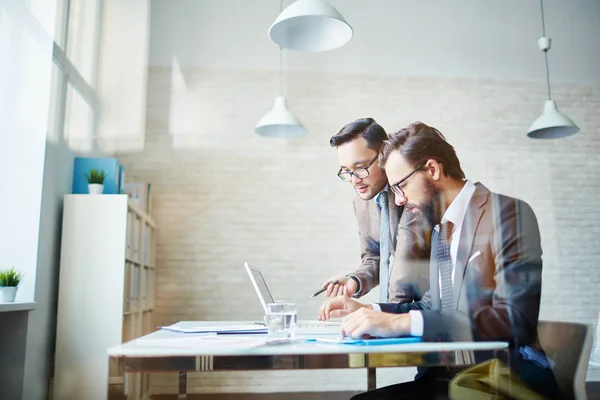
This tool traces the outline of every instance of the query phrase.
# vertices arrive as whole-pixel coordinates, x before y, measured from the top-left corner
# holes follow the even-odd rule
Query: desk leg
[[[179,387],[178,400],[186,400],[187,398],[187,372],[185,371],[180,371],[179,374]]]
[[[127,394],[125,388],[125,372],[122,358],[114,358],[110,357],[109,360],[108,377],[108,381],[107,396],[108,400],[127,400]]]
[[[369,391],[374,390],[377,388],[376,383],[376,368],[367,368],[368,380],[368,385],[367,390]]]

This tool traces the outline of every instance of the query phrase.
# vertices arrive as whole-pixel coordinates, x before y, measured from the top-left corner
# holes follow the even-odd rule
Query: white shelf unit
[[[150,216],[129,202],[127,195],[71,195],[64,196],[55,363],[53,386],[54,399],[107,399],[109,369],[107,349],[149,333],[155,330],[151,324],[155,293],[156,241],[156,225]],[[149,381],[146,375],[130,374],[124,383],[111,378],[111,384],[124,384],[129,395],[134,399],[147,397],[149,392]]]

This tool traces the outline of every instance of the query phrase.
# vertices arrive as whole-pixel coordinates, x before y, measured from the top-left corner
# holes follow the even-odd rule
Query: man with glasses
[[[354,209],[357,218],[361,251],[361,263],[357,271],[344,275],[331,277],[324,282],[323,287],[327,287],[326,295],[331,298],[340,295],[361,297],[378,285],[380,286],[380,298],[381,302],[406,303],[420,299],[428,289],[429,241],[423,231],[420,221],[400,206],[394,205],[393,194],[387,190],[387,178],[385,172],[377,163],[380,148],[388,136],[382,127],[372,118],[362,118],[348,124],[329,140],[332,147],[336,147],[340,166],[337,174],[340,179],[351,184],[357,195],[354,200]]]
[[[343,335],[358,338],[368,335],[380,337],[419,336],[425,341],[507,341],[510,345],[510,366],[512,373],[522,380],[534,391],[554,399],[558,394],[549,362],[542,353],[536,337],[540,303],[542,270],[542,252],[539,228],[535,214],[529,205],[521,200],[491,192],[484,185],[467,180],[454,150],[439,131],[418,121],[390,136],[383,146],[380,158],[397,205],[420,215],[435,226],[431,241],[430,289],[420,301],[407,304],[364,304],[342,296],[326,300],[319,312],[319,320],[326,320],[332,317],[344,317],[341,328]],[[383,399],[404,397],[414,399],[446,398],[450,381],[461,368],[434,367],[420,370],[415,381],[386,387],[359,395],[355,399]],[[466,354],[463,359],[469,364],[480,363],[494,356]]]

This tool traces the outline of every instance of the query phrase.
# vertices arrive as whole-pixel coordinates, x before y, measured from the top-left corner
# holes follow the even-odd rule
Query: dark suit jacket
[[[380,304],[383,312],[403,313],[413,310],[421,310],[424,322],[423,341],[474,341],[495,340],[508,341],[511,346],[511,366],[518,371],[523,360],[519,350],[527,345],[537,348],[537,328],[540,303],[542,276],[542,254],[540,234],[536,217],[530,206],[523,201],[491,192],[479,182],[471,200],[462,227],[455,268],[453,287],[455,310],[440,311],[439,274],[435,255],[437,251],[437,232],[433,236],[432,243],[430,271],[432,283],[430,289],[421,301],[409,304]],[[477,357],[476,362],[484,361]]]
[[[413,214],[395,205],[393,192],[388,191],[388,198],[390,221],[391,252],[393,257],[390,261],[390,272],[388,302],[393,303],[407,303],[421,299],[423,295],[429,288],[429,270],[430,234],[431,228],[427,229],[423,226],[422,222],[416,219]],[[361,264],[357,271],[351,273],[360,280],[362,289],[361,296],[367,293],[379,284],[380,242],[380,222],[381,212],[375,198],[366,201],[357,196],[354,200],[354,209],[357,218],[361,251]]]

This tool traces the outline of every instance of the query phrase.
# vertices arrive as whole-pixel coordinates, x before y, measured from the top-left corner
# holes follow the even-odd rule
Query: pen
[[[327,290],[327,287],[330,285],[327,285],[327,286],[321,289],[315,293],[311,296],[309,297],[311,298],[315,297],[320,294]],[[337,280],[331,283],[332,284],[334,285],[339,283],[339,280]]]

